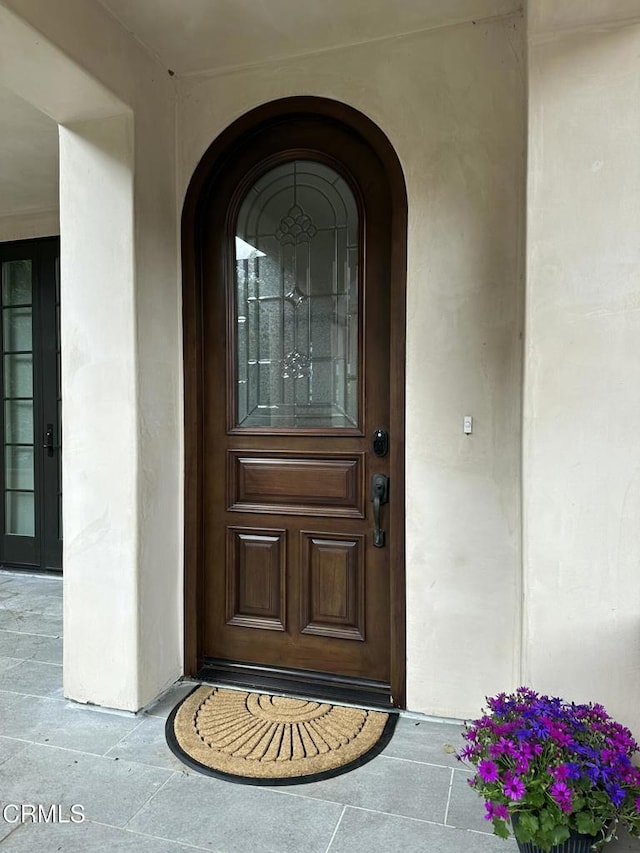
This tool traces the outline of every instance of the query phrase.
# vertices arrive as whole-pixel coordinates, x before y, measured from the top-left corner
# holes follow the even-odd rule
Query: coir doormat
[[[390,740],[397,719],[397,715],[316,701],[200,685],[176,707],[167,720],[166,734],[169,747],[185,764],[201,772],[248,784],[280,785],[310,782],[347,772],[376,756]]]

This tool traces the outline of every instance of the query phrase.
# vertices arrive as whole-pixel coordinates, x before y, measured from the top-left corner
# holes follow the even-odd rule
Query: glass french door
[[[60,332],[60,275],[58,238],[43,239],[0,244],[1,298],[2,321],[0,327],[2,350],[1,383],[3,403],[0,436],[3,448],[0,562],[2,566],[58,571],[62,568]]]

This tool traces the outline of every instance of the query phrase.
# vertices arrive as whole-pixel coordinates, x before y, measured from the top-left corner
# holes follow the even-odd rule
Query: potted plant
[[[522,853],[586,853],[599,849],[614,837],[618,826],[623,824],[632,835],[640,836],[640,770],[631,761],[639,747],[628,729],[612,720],[600,704],[576,704],[541,695],[523,686],[510,696],[503,693],[487,699],[488,709],[481,718],[465,726],[466,744],[457,757],[474,765],[475,772],[469,783],[485,801],[486,819],[492,822],[494,834],[507,839],[511,828]]]

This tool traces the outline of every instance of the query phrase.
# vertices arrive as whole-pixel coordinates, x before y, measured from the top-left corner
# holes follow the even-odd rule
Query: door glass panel
[[[33,386],[32,354],[23,354],[17,355],[13,354],[4,356],[4,389],[5,397],[9,397],[32,398]]]
[[[244,198],[238,215],[235,243],[235,281],[234,330],[236,427],[354,428],[359,425],[358,212],[354,195],[345,180],[335,170],[313,161],[297,160],[276,167],[256,181]]]
[[[9,444],[31,444],[33,440],[34,429],[33,424],[33,404],[31,400],[7,400],[5,403],[5,441]]]
[[[2,263],[2,315],[4,435],[4,465],[5,533],[33,537],[35,533],[34,488],[33,367],[32,300],[32,264],[28,259]]]
[[[7,489],[28,490],[33,490],[34,486],[34,469],[33,446],[29,447],[15,446],[9,445],[5,447],[5,481]]]
[[[34,492],[22,492],[16,491],[6,493],[5,498],[6,516],[5,523],[6,533],[9,534],[33,537],[35,533]]]
[[[20,305],[31,305],[32,301],[32,260],[18,260],[4,263],[2,267],[2,300],[3,306]]]
[[[32,323],[31,308],[21,308],[6,308],[3,313],[3,317],[4,327],[3,331],[4,337],[4,348],[5,352],[11,352],[30,351],[32,344]]]

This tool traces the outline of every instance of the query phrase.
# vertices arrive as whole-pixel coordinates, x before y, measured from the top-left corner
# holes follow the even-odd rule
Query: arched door
[[[392,470],[401,454],[389,452],[404,435],[393,433],[392,383],[404,380],[391,371],[393,195],[383,161],[366,139],[345,124],[319,115],[296,112],[275,117],[242,136],[216,165],[199,200],[196,253],[199,281],[201,382],[199,388],[200,451],[197,462],[201,492],[201,546],[198,608],[199,662],[215,677],[270,676],[315,685],[337,684],[382,696],[391,696],[394,624],[392,584],[400,527],[392,529],[391,506],[404,503],[401,472]]]

